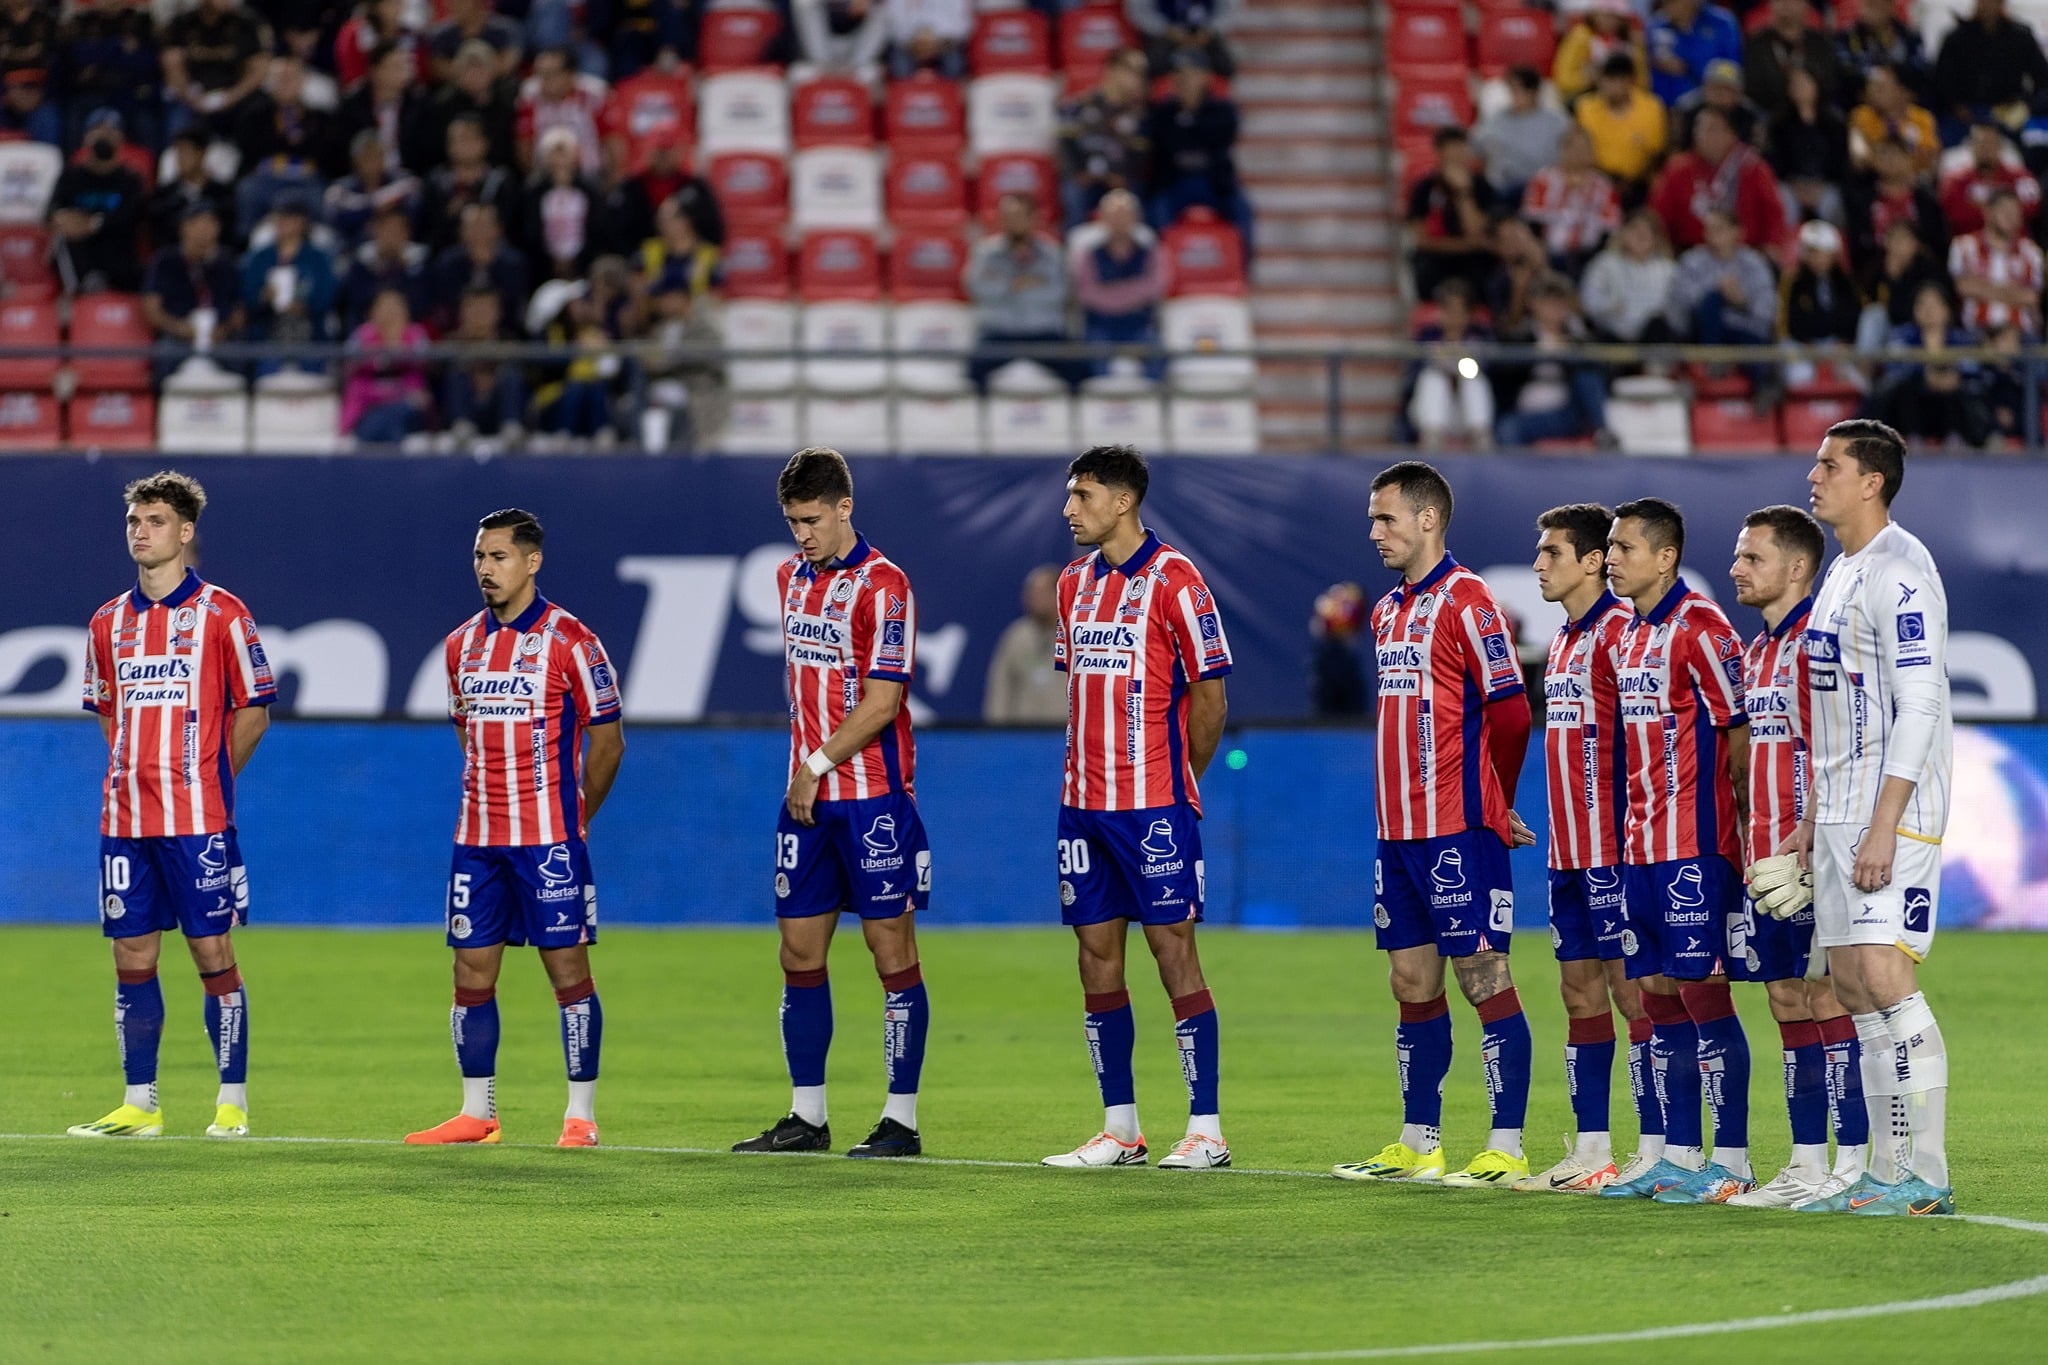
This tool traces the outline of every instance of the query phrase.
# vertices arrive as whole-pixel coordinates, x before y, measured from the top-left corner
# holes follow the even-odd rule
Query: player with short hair
[[[827,955],[841,912],[856,912],[884,991],[883,1034],[887,1089],[882,1116],[867,1138],[847,1153],[856,1158],[914,1157],[922,1153],[917,1104],[930,1015],[914,931],[914,914],[929,905],[930,863],[927,838],[914,797],[915,751],[907,695],[916,656],[916,606],[908,576],[853,528],[853,480],[843,455],[827,447],[796,451],[779,475],[776,495],[798,551],[777,569],[792,732],[787,789],[778,815],[773,883],[784,976],[780,1026],[792,1090],[791,1111],[768,1130],[733,1147],[742,1153],[830,1150],[825,1071],[833,1026]]]
[[[1742,643],[1718,605],[1688,586],[1681,574],[1685,529],[1680,509],[1662,498],[1644,498],[1618,506],[1607,553],[1610,584],[1636,608],[1617,649],[1616,668],[1626,746],[1629,811],[1623,853],[1629,931],[1623,942],[1629,976],[1639,981],[1652,1027],[1652,1065],[1664,1113],[1664,1153],[1653,1160],[1643,1152],[1600,1194],[1605,1197],[1651,1197],[1667,1203],[1719,1203],[1754,1186],[1747,1155],[1749,1053],[1728,982],[1748,978],[1738,866],[1748,755]],[[1706,1160],[1701,1120],[1702,1093],[1714,1117],[1714,1161]]]
[[[237,596],[201,579],[188,563],[207,496],[195,478],[168,470],[129,483],[124,490],[128,549],[137,569],[137,586],[101,606],[89,624],[83,707],[98,716],[110,750],[101,819],[100,914],[102,933],[111,941],[117,974],[115,1022],[126,1086],[122,1104],[99,1120],[68,1128],[77,1137],[153,1137],[164,1131],[156,1079],[165,1012],[158,970],[163,931],[182,931],[205,992],[204,1015],[221,1082],[209,1138],[239,1138],[248,1135],[246,994],[230,932],[248,921],[248,887],[236,836],[233,784],[268,727],[275,685],[251,616]]]
[[[1472,1187],[1509,1184],[1530,1175],[1521,1140],[1530,1082],[1533,1039],[1508,967],[1514,908],[1508,850],[1536,842],[1510,806],[1526,752],[1531,716],[1509,623],[1484,581],[1449,555],[1444,544],[1454,508],[1451,489],[1439,472],[1423,462],[1403,462],[1375,477],[1369,502],[1370,536],[1384,563],[1404,580],[1372,610],[1377,668],[1375,925],[1377,945],[1389,955],[1391,985],[1401,1013],[1396,1037],[1404,1112],[1402,1134],[1371,1159],[1334,1167],[1339,1179],[1433,1181]],[[1451,1062],[1452,1036],[1444,985],[1446,959],[1482,1024],[1482,1059],[1493,1122],[1486,1146],[1463,1169],[1446,1174],[1441,1141],[1442,1087]]]
[[[1812,587],[1825,557],[1824,533],[1808,512],[1778,504],[1750,512],[1737,539],[1731,576],[1740,604],[1761,610],[1765,626],[1747,646],[1744,693],[1750,748],[1745,854],[1751,866],[1773,855],[1807,813],[1811,780],[1810,696],[1803,642],[1812,607]],[[1765,982],[1771,1010],[1780,1028],[1792,1146],[1790,1162],[1774,1179],[1726,1202],[1739,1207],[1785,1208],[1848,1188],[1861,1176],[1868,1129],[1860,1081],[1854,1025],[1825,979],[1807,980],[1814,921],[1809,905],[1782,919],[1747,899],[1746,928],[1752,978]],[[1829,1169],[1827,1146],[1831,1114],[1838,1143],[1837,1163]]]
[[[1205,886],[1198,782],[1218,747],[1227,710],[1225,682],[1233,661],[1215,601],[1199,569],[1145,526],[1140,512],[1150,482],[1147,464],[1135,447],[1095,446],[1069,463],[1064,516],[1077,543],[1094,551],[1066,566],[1058,582],[1053,665],[1067,674],[1070,711],[1057,840],[1062,920],[1075,930],[1086,1010],[1085,1032],[1105,1111],[1103,1130],[1072,1151],[1043,1158],[1049,1167],[1143,1166],[1149,1153],[1138,1120],[1132,1069],[1135,1033],[1125,967],[1128,924],[1139,921],[1176,1016],[1176,1040],[1191,1105],[1186,1134],[1158,1164],[1162,1169],[1201,1170],[1228,1166],[1232,1157],[1219,1127],[1219,1019],[1197,955],[1195,927],[1203,917]]]
[[[1814,516],[1833,531],[1841,548],[1815,600],[1806,636],[1814,755],[1811,809],[1780,851],[1809,857],[1817,944],[1824,948],[1837,993],[1855,1018],[1871,1135],[1869,1170],[1849,1189],[1800,1204],[1800,1209],[1886,1215],[1947,1214],[1955,1209],[1945,1147],[1946,1050],[1940,1027],[1916,981],[1916,967],[1932,947],[1939,897],[1940,849],[1951,800],[1952,722],[1946,655],[1949,621],[1941,574],[1923,544],[1889,517],[1904,476],[1905,442],[1881,422],[1852,419],[1829,428],[1808,478]]]
[[[1638,1150],[1662,1147],[1662,1114],[1650,1080],[1649,1027],[1637,986],[1626,977],[1621,937],[1627,925],[1622,885],[1621,840],[1627,809],[1626,779],[1619,757],[1622,735],[1613,654],[1631,612],[1608,588],[1604,555],[1614,514],[1599,504],[1568,504],[1541,513],[1534,570],[1543,599],[1562,605],[1566,618],[1550,644],[1545,674],[1545,763],[1549,820],[1548,893],[1551,933],[1568,1021],[1566,1074],[1577,1131],[1566,1157],[1551,1169],[1515,1182],[1518,1190],[1595,1194],[1616,1176],[1610,1132],[1611,1081],[1616,1041],[1612,1010],[1619,1009],[1628,1022],[1630,1079],[1642,1134]]]
[[[500,1028],[495,993],[506,945],[535,947],[557,998],[570,1094],[558,1147],[594,1147],[600,1141],[594,1111],[604,1016],[591,974],[588,946],[597,940],[597,893],[585,841],[588,825],[611,791],[624,751],[618,684],[600,639],[583,622],[539,594],[535,579],[542,566],[544,529],[531,512],[510,507],[482,518],[473,548],[473,566],[485,607],[446,638],[444,650],[450,714],[464,750],[462,793],[446,903],[447,942],[455,957],[451,1032],[462,1081],[462,1111],[437,1126],[407,1135],[407,1144],[495,1143],[501,1140],[494,1085]]]

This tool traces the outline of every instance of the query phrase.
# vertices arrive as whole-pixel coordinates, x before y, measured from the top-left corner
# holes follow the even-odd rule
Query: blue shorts
[[[102,836],[99,905],[103,935],[110,939],[132,938],[153,932],[179,930],[188,938],[217,937],[248,921],[248,884],[233,829],[221,833],[140,838]]]
[[[1552,943],[1558,961],[1598,960],[1604,962],[1624,960],[1623,937],[1627,924],[1621,866],[1566,870],[1551,869],[1548,873],[1548,898]]]
[[[455,845],[446,907],[447,941],[452,948],[476,948],[504,944],[554,950],[597,941],[597,896],[586,846],[580,839],[549,845],[488,847]]]
[[[1788,919],[1779,920],[1756,908],[1745,892],[1742,898],[1744,921],[1739,930],[1731,929],[1731,957],[1745,962],[1744,979],[1762,982],[1804,979],[1812,950],[1815,921],[1811,903]]]
[[[1745,924],[1741,878],[1729,862],[1717,854],[1623,868],[1628,927],[1623,943],[1630,980],[1659,973],[1681,981],[1698,981],[1725,971],[1733,980],[1750,980],[1745,953],[1730,954],[1731,939]]]
[[[895,792],[860,800],[815,802],[811,827],[797,824],[784,805],[780,808],[776,830],[776,859],[773,883],[777,918],[802,918],[851,910],[864,919],[890,919],[927,907],[931,875],[927,835],[912,797]]]
[[[1461,958],[1483,951],[1509,952],[1513,925],[1513,892],[1507,845],[1492,830],[1481,827],[1430,839],[1381,841],[1375,865],[1374,918],[1377,946],[1385,952],[1434,944],[1442,958]]]
[[[1185,804],[1127,811],[1092,811],[1061,805],[1056,824],[1062,922],[1070,927],[1134,919],[1148,926],[1202,921],[1205,895],[1205,873],[1198,817],[1191,806]]]

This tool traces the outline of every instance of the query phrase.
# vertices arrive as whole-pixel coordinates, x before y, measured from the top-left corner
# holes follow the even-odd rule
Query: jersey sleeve
[[[1683,643],[1683,666],[1715,728],[1728,729],[1748,721],[1744,699],[1744,645],[1732,626],[1716,614],[1690,613],[1677,635]]]
[[[601,642],[594,633],[584,631],[567,647],[565,662],[568,688],[576,709],[588,726],[617,723],[621,717],[621,701],[614,673]]]
[[[1078,589],[1078,573],[1070,566],[1062,574],[1056,585],[1056,599],[1057,607],[1052,650],[1052,662],[1055,670],[1064,673],[1068,671],[1069,659],[1068,621]]]
[[[1929,568],[1898,558],[1870,576],[1864,587],[1866,613],[1875,631],[1881,698],[1889,698],[1894,717],[1884,756],[1883,774],[1917,783],[1924,777],[1941,719],[1948,706],[1946,651],[1948,627],[1943,589]]]
[[[1166,612],[1170,629],[1185,672],[1190,679],[1202,681],[1223,677],[1232,671],[1232,659],[1227,638],[1213,597],[1200,573],[1189,569],[1186,573],[1174,575],[1174,588]]]
[[[236,709],[254,706],[268,707],[276,702],[276,690],[271,668],[252,619],[245,609],[236,611],[228,618],[226,636],[229,666],[225,671],[231,704]]]
[[[1459,593],[1456,600],[1455,617],[1457,632],[1467,658],[1467,671],[1478,685],[1484,701],[1489,703],[1522,694],[1525,688],[1513,640],[1504,614],[1487,592]]]
[[[464,727],[466,723],[465,711],[459,687],[459,661],[463,631],[457,631],[444,639],[444,667],[447,711],[450,722],[458,728]]]
[[[914,669],[916,618],[914,599],[907,578],[899,572],[874,575],[868,585],[868,596],[855,607],[865,620],[866,646],[861,652],[862,677],[909,685]]]
[[[110,629],[102,629],[106,616],[102,613],[89,625],[83,684],[83,710],[111,719],[116,712],[113,682],[114,673],[109,650]]]

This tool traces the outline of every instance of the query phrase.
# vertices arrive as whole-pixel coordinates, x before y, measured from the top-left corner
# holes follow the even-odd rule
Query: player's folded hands
[[[1752,900],[1767,913],[1780,920],[1786,919],[1813,902],[1813,883],[1810,871],[1802,866],[1797,854],[1783,854],[1761,859],[1747,869],[1745,875]]]

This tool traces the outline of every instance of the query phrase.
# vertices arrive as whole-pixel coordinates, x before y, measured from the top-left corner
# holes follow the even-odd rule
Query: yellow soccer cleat
[[[1527,1157],[1510,1155],[1497,1149],[1486,1149],[1477,1154],[1464,1169],[1442,1176],[1444,1186],[1460,1188],[1508,1187],[1530,1175]]]
[[[229,1139],[248,1137],[250,1129],[247,1110],[240,1106],[224,1103],[218,1105],[214,1120],[205,1131],[208,1138]]]
[[[88,1138],[107,1138],[158,1137],[164,1132],[161,1110],[147,1111],[133,1105],[124,1103],[96,1122],[72,1126],[66,1130],[69,1136]]]
[[[1441,1146],[1423,1154],[1398,1141],[1388,1145],[1375,1156],[1364,1162],[1341,1164],[1332,1167],[1332,1174],[1340,1179],[1360,1181],[1415,1182],[1435,1182],[1443,1179],[1446,1165]]]

